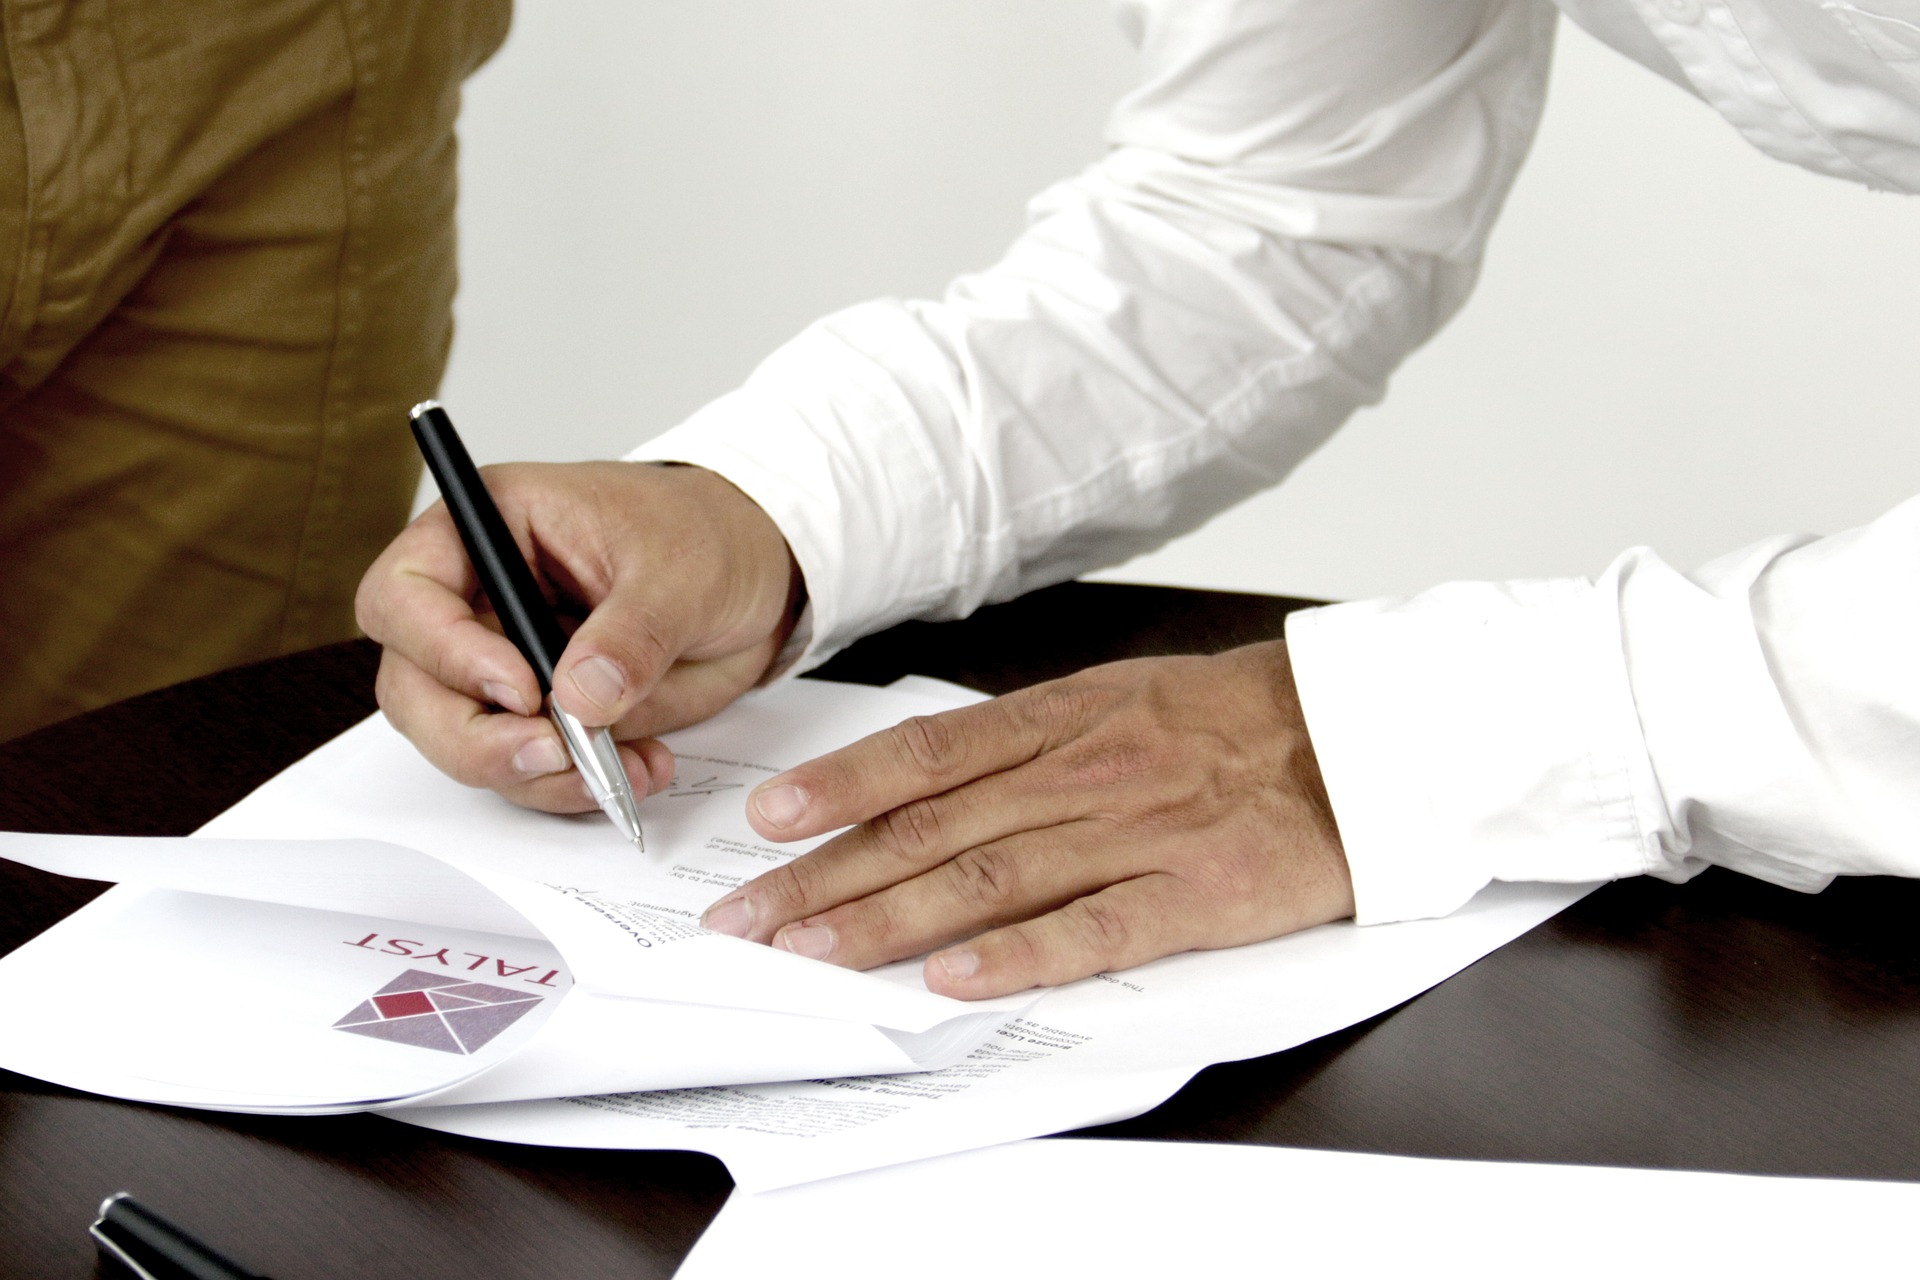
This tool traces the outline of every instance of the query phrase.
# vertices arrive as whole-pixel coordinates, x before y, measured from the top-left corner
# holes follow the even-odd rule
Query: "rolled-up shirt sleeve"
[[[1920,553],[1920,498],[1863,528],[1827,537],[1770,539],[1684,575],[1644,549],[1626,552],[1596,579],[1450,584],[1410,597],[1335,606],[1294,615],[1287,630],[1297,684],[1354,875],[1358,919],[1379,922],[1447,914],[1491,880],[1588,881],[1646,873],[1680,881],[1713,864],[1810,892],[1842,874],[1920,874]]]
[[[804,668],[865,633],[909,617],[949,617],[1150,549],[1280,478],[1358,407],[1379,398],[1393,368],[1457,309],[1471,287],[1489,226],[1531,139],[1542,101],[1555,12],[1530,0],[1133,0],[1115,7],[1142,51],[1143,81],[1111,114],[1106,156],[1033,202],[1026,231],[997,265],[955,281],[941,300],[869,302],[824,318],[771,355],[743,386],[628,456],[701,465],[723,474],[759,503],[782,529],[808,584],[810,614]]]

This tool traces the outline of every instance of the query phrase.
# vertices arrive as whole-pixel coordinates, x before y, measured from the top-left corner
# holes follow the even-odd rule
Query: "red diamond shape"
[[[435,1010],[429,998],[424,992],[411,991],[373,996],[372,1002],[384,1018],[390,1019],[430,1013]]]

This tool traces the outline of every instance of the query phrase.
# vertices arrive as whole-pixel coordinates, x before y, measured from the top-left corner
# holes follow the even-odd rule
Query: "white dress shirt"
[[[875,301],[827,317],[775,352],[739,389],[629,456],[696,463],[725,475],[766,509],[787,536],[811,592],[804,667],[861,635],[909,617],[950,617],[1148,550],[1281,477],[1357,408],[1378,398],[1391,371],[1466,300],[1489,231],[1539,119],[1557,10],[1544,0],[1119,0],[1115,8],[1141,50],[1145,78],[1111,113],[1106,158],[1037,198],[1026,231],[992,269],[958,279],[940,301]],[[1491,879],[1586,880],[1649,873],[1680,879],[1713,862],[1808,890],[1841,873],[1920,873],[1920,502],[1851,534],[1764,543],[1687,575],[1631,550],[1598,579],[1451,585],[1407,599],[1344,605],[1296,615],[1288,630],[1295,672],[1345,844],[1363,923],[1446,913]],[[1559,0],[1559,7],[1604,41],[1697,94],[1755,147],[1800,166],[1890,191],[1920,193],[1920,0]]]

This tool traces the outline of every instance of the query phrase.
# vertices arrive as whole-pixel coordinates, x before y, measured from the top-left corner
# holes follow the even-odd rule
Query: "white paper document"
[[[773,1187],[1118,1119],[1156,1106],[1205,1065],[1279,1051],[1358,1022],[1418,995],[1577,900],[1588,886],[1495,885],[1450,918],[1367,928],[1335,924],[1254,946],[1180,956],[1047,992],[967,1004],[927,992],[916,961],[859,974],[699,929],[697,915],[726,891],[811,845],[769,846],[745,822],[743,797],[759,780],[908,716],[948,708],[979,696],[924,680],[887,690],[800,680],[752,694],[708,723],[668,736],[679,765],[673,785],[642,803],[648,851],[638,855],[598,813],[571,819],[530,812],[442,777],[380,718],[365,722],[279,776],[192,838],[140,840],[0,834],[0,856],[62,874],[120,882],[99,900],[0,961],[0,1067],[93,1092],[148,1101],[239,1110],[310,1112],[374,1109],[429,1127],[485,1138],[582,1147],[693,1149],[717,1154],[744,1188]]]
[[[680,776],[646,806],[651,854],[638,854],[597,814],[575,820],[528,812],[443,778],[380,718],[363,723],[270,783],[193,838],[147,840],[0,834],[0,855],[56,873],[119,882],[118,888],[0,961],[0,1009],[9,1028],[0,1065],[61,1084],[139,1100],[251,1110],[328,1111],[922,1070],[956,1061],[1036,994],[968,1004],[927,992],[913,963],[859,974],[699,929],[697,914],[724,891],[808,846],[770,847],[749,828],[740,802],[752,783],[858,736],[954,703],[953,697],[797,682],[750,697],[714,721],[673,736]]]
[[[423,1107],[396,1114],[397,1119],[470,1136],[548,1145],[702,1150],[720,1157],[741,1187],[756,1190],[1116,1120],[1153,1108],[1207,1065],[1280,1051],[1356,1023],[1416,996],[1565,908],[1592,886],[1495,884],[1448,918],[1365,927],[1340,922],[1251,946],[1181,955],[1053,990],[1040,1005],[999,1027],[952,1066],[922,1073],[622,1094],[491,1106]]]
[[[1049,1139],[1016,1143],[757,1194],[736,1190],[677,1274],[677,1280],[731,1280],[752,1275],[807,1280],[910,1274],[922,1280],[1100,1277],[1387,1276],[1467,1275],[1499,1280],[1557,1277],[1789,1277],[1890,1275],[1910,1271],[1912,1224],[1920,1214],[1920,1184],[1426,1159],[1254,1146]]]

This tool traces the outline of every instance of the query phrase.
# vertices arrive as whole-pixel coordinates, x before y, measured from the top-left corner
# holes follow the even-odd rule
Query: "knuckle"
[[[639,628],[634,638],[635,644],[634,653],[641,670],[649,674],[663,671],[670,666],[675,655],[673,649],[655,618],[647,618]]]
[[[1129,955],[1134,933],[1133,927],[1125,912],[1117,908],[1114,903],[1099,896],[1078,899],[1068,910],[1068,917],[1086,951],[1103,964],[1112,964]]]
[[[939,806],[931,797],[915,800],[884,813],[873,820],[873,836],[878,847],[906,861],[918,863],[943,853],[946,825]]]
[[[906,762],[914,769],[929,776],[938,777],[946,775],[956,767],[961,749],[959,739],[948,722],[941,716],[913,716],[896,727],[895,740]]]
[[[590,611],[574,641],[569,642],[569,669],[595,655],[612,663],[618,669],[628,689],[655,684],[672,666],[681,651],[672,639],[673,633],[666,620],[649,608],[629,600],[609,598],[598,603],[586,601]]]
[[[1100,738],[1080,763],[1081,781],[1090,786],[1104,789],[1129,785],[1163,773],[1167,762],[1147,737],[1127,729],[1121,729]]]
[[[878,895],[864,900],[848,912],[839,930],[849,948],[856,948],[866,956],[884,956],[891,958],[900,939],[908,933],[908,922],[896,905],[885,895]]]
[[[487,632],[468,626],[448,633],[419,655],[419,666],[442,688],[459,692],[478,701],[484,700],[482,691],[490,670],[504,675],[512,672],[514,664],[526,671],[526,663],[510,650],[504,655],[513,665],[489,658],[489,650],[495,647],[504,648]]]
[[[1211,903],[1218,909],[1226,909],[1246,902],[1257,896],[1265,886],[1256,871],[1253,859],[1228,852],[1212,852],[1186,858],[1181,877],[1202,902]]]
[[[958,877],[960,892],[975,905],[995,914],[1018,896],[1023,879],[1017,859],[1003,848],[988,846],[969,850],[954,860],[954,869]]]
[[[1045,749],[1052,749],[1075,738],[1083,731],[1093,707],[1094,693],[1073,680],[1061,680],[1042,685],[1028,691],[1019,710],[1028,719],[1039,726]]]
[[[651,609],[635,608],[627,619],[620,638],[627,657],[633,665],[628,673],[645,679],[666,670],[676,656],[676,649],[668,639],[669,629],[662,618]]]
[[[802,856],[767,874],[760,882],[759,889],[774,918],[783,921],[808,914],[821,886],[822,877],[818,865],[809,858]]]

